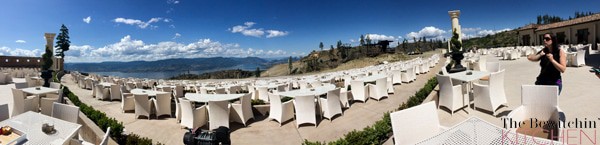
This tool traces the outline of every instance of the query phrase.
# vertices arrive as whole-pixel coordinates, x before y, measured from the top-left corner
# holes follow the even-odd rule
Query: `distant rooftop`
[[[595,14],[583,17],[577,18],[570,20],[548,24],[544,25],[540,25],[537,29],[538,31],[541,30],[545,30],[549,29],[556,28],[573,25],[590,22],[600,20],[600,13],[596,14]]]

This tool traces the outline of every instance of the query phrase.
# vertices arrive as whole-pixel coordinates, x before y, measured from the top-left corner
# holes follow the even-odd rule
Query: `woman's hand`
[[[555,61],[553,57],[553,54],[549,53],[547,54],[546,55],[546,56],[549,60],[554,61]]]

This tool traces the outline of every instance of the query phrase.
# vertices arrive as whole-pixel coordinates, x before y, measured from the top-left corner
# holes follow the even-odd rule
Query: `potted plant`
[[[462,43],[459,41],[458,34],[456,31],[456,29],[453,30],[453,35],[451,39],[451,52],[449,52],[453,61],[455,62],[454,65],[454,67],[447,72],[452,73],[464,71],[467,69],[460,64],[461,60],[464,59],[464,50],[461,50],[462,46]]]
[[[52,76],[53,71],[49,69],[52,67],[53,62],[52,57],[52,53],[49,47],[47,46],[45,50],[45,52],[42,56],[42,60],[41,64],[42,74],[41,76],[44,80],[44,87],[49,87],[49,83]]]

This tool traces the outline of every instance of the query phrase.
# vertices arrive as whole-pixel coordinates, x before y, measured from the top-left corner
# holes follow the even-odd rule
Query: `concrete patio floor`
[[[232,129],[231,138],[233,144],[301,144],[303,140],[327,142],[337,140],[349,131],[362,129],[373,124],[382,118],[384,113],[395,109],[410,96],[420,89],[423,85],[439,71],[445,59],[441,59],[439,64],[427,74],[418,75],[416,82],[394,86],[396,92],[389,97],[380,101],[369,100],[365,103],[354,103],[349,109],[345,110],[343,116],[335,117],[332,121],[325,119],[318,121],[317,127],[310,125],[303,125],[297,128],[296,123],[293,119],[284,123],[280,126],[276,121],[271,121],[264,116],[255,116],[255,119],[250,121],[247,127],[237,123],[229,124]],[[107,116],[116,118],[124,124],[126,133],[132,132],[141,136],[150,138],[161,143],[170,145],[183,144],[182,137],[186,130],[181,128],[174,117],[165,117],[146,119],[135,119],[132,112],[122,113],[119,101],[100,101],[91,97],[91,90],[84,90],[76,86],[68,74],[61,80],[85,103],[92,106],[96,109],[105,112]],[[520,105],[521,91],[521,85],[533,84],[540,70],[538,63],[529,61],[524,57],[513,61],[500,60],[496,57],[488,55],[488,61],[499,61],[502,69],[506,69],[505,80],[505,85],[508,107],[503,107],[497,110],[497,116],[493,116],[486,111],[469,108],[455,112],[453,116],[445,109],[437,110],[442,125],[450,127],[472,116],[476,116],[496,125],[502,127],[503,125],[500,117],[506,115],[513,109]],[[600,93],[600,80],[594,74],[589,72],[590,66],[581,67],[567,67],[566,72],[562,74],[563,80],[563,89],[560,96],[559,105],[566,115],[567,121],[577,118],[597,121],[600,116]],[[0,85],[0,96],[4,98],[0,100],[0,104],[8,103],[12,109],[12,101],[10,88],[14,88],[14,84],[8,85]],[[394,144],[391,139],[384,144]]]

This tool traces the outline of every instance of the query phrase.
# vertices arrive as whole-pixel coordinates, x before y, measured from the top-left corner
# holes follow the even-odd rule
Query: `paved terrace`
[[[310,125],[303,125],[297,130],[295,120],[287,121],[280,127],[277,122],[267,120],[265,116],[255,116],[256,120],[251,120],[247,128],[237,123],[231,123],[232,131],[231,138],[233,144],[300,144],[305,139],[312,141],[332,141],[341,137],[346,133],[355,129],[360,130],[365,127],[371,125],[382,117],[384,113],[394,109],[423,86],[428,79],[435,76],[434,72],[439,72],[442,62],[426,74],[419,75],[416,82],[394,86],[396,92],[388,98],[380,101],[370,100],[365,103],[354,103],[351,108],[344,110],[343,116],[338,116],[331,121],[327,120],[320,120],[317,127]],[[70,76],[66,75],[62,81],[67,86],[87,104],[124,123],[126,133],[133,132],[143,137],[147,137],[165,144],[182,144],[182,136],[186,131],[177,124],[174,118],[146,119],[134,119],[134,113],[121,113],[120,101],[98,101],[91,97],[91,91],[78,88],[71,80]],[[585,66],[583,67],[568,67],[563,76],[563,90],[560,97],[560,107],[565,113],[568,121],[575,118],[599,121],[600,100],[599,93],[600,79],[588,71],[591,67]],[[488,61],[499,61],[502,68],[506,69],[505,80],[505,88],[509,106],[498,110],[500,117],[506,115],[513,109],[520,105],[520,86],[524,84],[533,84],[540,69],[537,63],[530,62],[524,58],[510,61],[500,60],[493,56],[488,56]],[[487,112],[470,108],[456,112],[451,117],[449,112],[444,109],[437,110],[443,126],[452,126],[472,116],[476,116],[502,127],[500,118],[491,115]],[[0,96],[11,96],[10,88],[14,88],[14,84],[9,85],[0,85]],[[8,103],[12,109],[12,99],[0,99],[0,103]],[[384,144],[394,144],[390,139]]]

